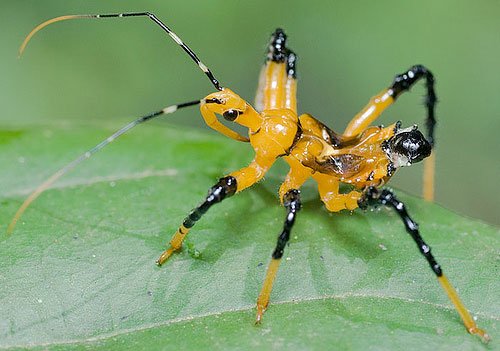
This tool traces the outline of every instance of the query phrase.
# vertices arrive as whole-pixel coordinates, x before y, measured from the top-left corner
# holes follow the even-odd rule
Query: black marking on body
[[[327,174],[333,174],[342,177],[348,178],[360,172],[362,168],[362,162],[364,158],[360,156],[352,154],[343,154],[339,155],[333,155],[328,157],[323,160],[316,160],[317,165],[315,169],[322,173]]]
[[[297,125],[297,130],[291,145],[287,150],[285,155],[289,155],[294,148],[297,144],[301,137],[303,132],[300,122],[298,122]]]
[[[368,181],[372,181],[374,178],[374,173],[375,175],[374,171],[371,171],[367,177],[366,181],[367,180]]]
[[[221,104],[225,104],[224,102],[219,99],[215,98],[211,98],[209,99],[205,99],[205,103],[210,103]]]
[[[341,140],[340,136],[328,127],[322,123],[318,121],[321,126],[322,130],[322,136],[325,141],[331,145],[335,147],[339,147],[341,144]]]

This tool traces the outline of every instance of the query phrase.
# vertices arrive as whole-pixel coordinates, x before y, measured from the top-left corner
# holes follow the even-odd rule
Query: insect
[[[198,105],[204,120],[209,127],[234,140],[249,143],[255,152],[255,157],[248,166],[227,175],[210,188],[205,199],[189,213],[172,237],[167,248],[156,261],[158,265],[164,264],[174,252],[179,251],[187,234],[211,207],[258,182],[278,158],[284,158],[290,169],[279,189],[279,197],[286,212],[284,224],[271,258],[257,302],[256,323],[260,323],[268,306],[273,284],[292,229],[301,207],[300,188],[307,179],[312,178],[317,182],[319,195],[328,211],[335,212],[382,205],[393,209],[398,215],[459,314],[468,332],[480,336],[484,342],[489,339],[488,333],[479,328],[463,304],[421,235],[417,224],[409,215],[405,206],[391,190],[382,188],[399,168],[413,164],[431,156],[434,142],[435,113],[436,98],[433,75],[425,66],[417,65],[396,76],[391,85],[372,98],[369,102],[351,121],[342,134],[337,133],[309,114],[298,114],[296,97],[297,85],[297,56],[287,45],[287,37],[282,29],[276,29],[271,36],[265,62],[261,71],[254,107],[229,89],[222,86],[211,71],[175,33],[151,12],[90,15],[66,15],[47,20],[33,29],[25,39],[20,48],[21,55],[34,34],[48,25],[65,20],[143,17],[151,20],[170,36],[188,55],[208,78],[216,91],[201,99],[169,106],[134,120],[59,170],[37,188],[20,207],[8,227],[8,233],[12,232],[18,220],[33,201],[63,175],[126,132],[138,125],[162,115],[173,113],[180,109]],[[426,137],[414,126],[403,129],[400,122],[384,127],[370,125],[398,98],[420,80],[425,80],[426,89],[427,133]],[[248,136],[241,135],[219,121],[218,116],[248,128]],[[427,198],[432,196],[432,182],[424,186]],[[340,184],[350,186],[348,191],[341,190]],[[426,177],[432,179],[432,166]]]

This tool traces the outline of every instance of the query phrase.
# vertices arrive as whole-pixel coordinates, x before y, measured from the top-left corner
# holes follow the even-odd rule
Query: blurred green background
[[[25,35],[37,24],[49,18],[65,14],[131,11],[152,11],[173,28],[212,70],[220,81],[248,100],[252,101],[269,34],[279,25],[287,31],[290,45],[299,55],[299,111],[311,113],[337,131],[342,131],[352,116],[376,93],[390,84],[394,75],[417,63],[425,64],[434,72],[437,82],[438,105],[436,202],[460,213],[496,224],[500,223],[498,213],[500,193],[497,181],[500,171],[498,136],[500,129],[499,74],[500,40],[500,1],[427,1],[411,2],[385,1],[201,1],[76,1],[1,0],[0,5],[0,105],[0,130],[14,130],[28,126],[66,124],[73,126],[96,124],[118,127],[130,119],[170,104],[201,98],[214,89],[190,60],[161,30],[145,19],[82,20],[59,23],[40,32],[30,44],[23,58],[17,60],[17,50]],[[423,89],[420,85],[404,97],[382,117],[381,123],[388,124],[400,119],[406,125],[423,122],[424,110],[422,103]],[[421,166],[400,170],[391,185],[417,195],[421,192]],[[204,126],[196,108],[170,117],[171,122],[212,131]],[[167,128],[166,122],[156,121],[157,128]]]

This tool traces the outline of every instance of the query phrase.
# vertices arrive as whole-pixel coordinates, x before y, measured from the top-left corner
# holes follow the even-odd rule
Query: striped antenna
[[[76,19],[90,19],[113,18],[136,17],[147,17],[160,27],[183,49],[206,75],[217,90],[221,91],[223,89],[220,85],[219,81],[217,80],[209,69],[185,43],[166,25],[153,14],[148,12],[138,12],[136,13],[104,14],[66,15],[50,19],[36,26],[26,37],[19,50],[19,56],[22,55],[28,43],[35,34],[42,29],[50,24],[62,21]]]
[[[200,104],[200,100],[196,100],[180,104],[169,106],[163,109],[141,117],[129,123],[101,142],[60,169],[51,176],[34,190],[22,204],[11,221],[7,229],[7,235],[11,234],[15,227],[18,221],[29,206],[34,201],[58,179],[84,161],[90,158],[94,154],[137,125],[162,115],[174,113],[179,109]]]

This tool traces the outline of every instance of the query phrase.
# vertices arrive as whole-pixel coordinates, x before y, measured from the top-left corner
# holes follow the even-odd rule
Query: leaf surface
[[[212,208],[191,232],[188,240],[192,248],[175,255],[162,268],[153,264],[188,211],[203,199],[208,188],[221,176],[248,163],[253,154],[248,145],[220,138],[209,132],[190,131],[169,126],[144,126],[116,142],[60,180],[28,209],[12,236],[0,235],[0,348],[136,350],[224,349],[301,350],[311,349],[368,350],[392,349],[447,350],[472,350],[497,349],[500,338],[499,229],[461,217],[437,205],[401,194],[427,242],[481,327],[487,330],[494,340],[487,347],[466,332],[459,318],[397,216],[386,209],[329,214],[323,207],[311,182],[303,187],[303,204],[274,287],[271,304],[261,326],[254,326],[254,305],[284,217],[276,193],[287,168],[282,163],[273,168],[264,181]],[[53,172],[108,135],[111,131],[95,125],[78,128],[50,127],[0,131],[0,164],[7,165],[0,175],[0,222],[2,231],[26,195]],[[195,259],[187,252],[195,250],[201,254]]]

